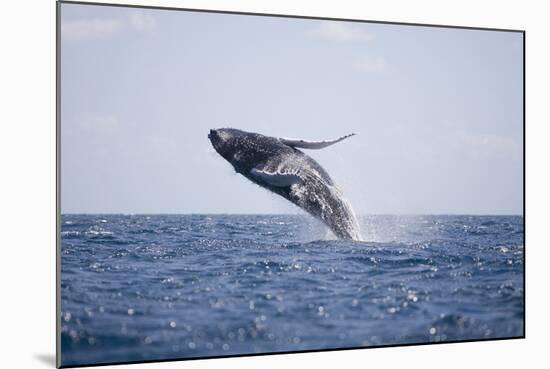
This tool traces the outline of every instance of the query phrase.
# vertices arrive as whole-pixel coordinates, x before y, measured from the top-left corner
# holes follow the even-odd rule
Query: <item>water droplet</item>
[[[321,315],[325,314],[325,310],[323,306],[319,306],[317,310],[318,310],[318,315],[323,316]]]
[[[135,312],[133,308],[129,308],[127,311],[128,315],[132,316],[134,313]]]
[[[176,322],[175,321],[171,321],[169,324],[171,328],[175,328],[176,326]]]
[[[435,327],[431,327],[429,331],[430,334],[433,335],[437,332],[436,328]]]

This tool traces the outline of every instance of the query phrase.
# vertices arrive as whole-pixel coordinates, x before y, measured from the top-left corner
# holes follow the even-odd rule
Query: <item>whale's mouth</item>
[[[213,147],[218,151],[219,147],[221,144],[221,139],[219,134],[217,130],[213,129],[212,128],[208,134],[208,138],[211,142]]]
[[[210,129],[210,132],[209,132],[207,137],[211,140],[214,138],[212,137],[215,137],[217,133],[217,131],[213,129]]]
[[[228,138],[226,134],[224,134],[223,130],[211,129],[208,134],[208,138],[210,141],[215,151],[223,157],[227,159],[226,154],[229,149],[230,152],[231,148],[228,144]]]

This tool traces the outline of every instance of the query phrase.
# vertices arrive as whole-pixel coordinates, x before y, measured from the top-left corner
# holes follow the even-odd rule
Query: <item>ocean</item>
[[[364,242],[333,240],[322,225],[303,215],[61,215],[61,343],[62,365],[91,364],[261,353],[500,338],[522,336],[524,329],[524,229],[522,216],[386,215],[359,216]]]

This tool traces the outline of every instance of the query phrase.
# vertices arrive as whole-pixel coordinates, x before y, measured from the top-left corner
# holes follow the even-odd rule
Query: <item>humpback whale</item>
[[[208,136],[214,149],[234,167],[235,171],[260,186],[283,197],[323,222],[338,238],[349,240],[360,240],[359,226],[351,206],[342,194],[326,171],[313,159],[298,149],[322,149],[355,135],[350,134],[334,140],[320,141],[312,141],[271,137],[232,128],[222,128],[220,129],[211,129]]]

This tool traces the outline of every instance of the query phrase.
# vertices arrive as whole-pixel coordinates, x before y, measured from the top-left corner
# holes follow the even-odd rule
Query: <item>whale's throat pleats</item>
[[[279,187],[287,187],[299,183],[301,178],[298,175],[290,173],[285,173],[271,172],[260,170],[253,168],[250,172],[251,175],[259,180],[264,182],[272,186]]]

